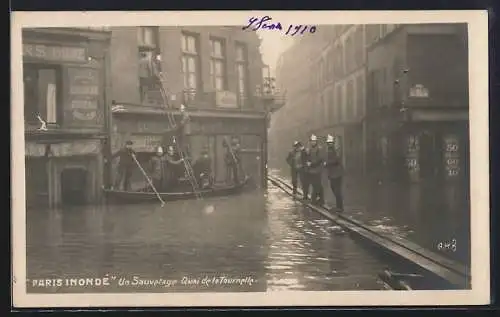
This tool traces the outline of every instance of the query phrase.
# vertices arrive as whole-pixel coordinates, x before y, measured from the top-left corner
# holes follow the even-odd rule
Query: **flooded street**
[[[385,266],[370,255],[368,250],[357,244],[340,228],[323,219],[315,213],[299,205],[278,189],[270,187],[267,193],[255,191],[237,196],[211,200],[170,202],[163,209],[158,204],[127,206],[106,206],[45,211],[29,210],[27,216],[27,256],[28,292],[77,292],[83,290],[79,287],[52,286],[33,287],[35,279],[109,277],[111,282],[110,287],[98,288],[94,287],[91,291],[110,292],[148,291],[153,292],[186,291],[196,292],[209,291],[339,290],[370,289],[383,289],[376,276]],[[162,279],[179,282],[175,287],[146,287],[137,280]],[[202,283],[208,279],[229,279],[228,283]],[[124,280],[137,282],[125,285]]]
[[[416,243],[432,251],[467,265],[470,265],[470,229],[469,200],[467,191],[462,184],[452,183],[436,184],[429,181],[408,185],[393,183],[375,183],[364,180],[346,178],[343,183],[345,206],[344,215],[368,225],[373,230],[391,235],[397,239],[402,238]],[[327,204],[335,206],[335,199],[329,187],[326,179],[324,179],[324,187]],[[272,170],[270,174],[289,179],[288,171],[284,168]]]

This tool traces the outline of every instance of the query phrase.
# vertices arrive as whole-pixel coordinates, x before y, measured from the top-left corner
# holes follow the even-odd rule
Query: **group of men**
[[[157,147],[155,153],[151,158],[148,165],[143,168],[137,160],[137,153],[132,149],[133,141],[127,141],[122,149],[112,155],[112,159],[119,157],[117,176],[115,180],[114,187],[118,189],[130,190],[132,171],[140,167],[145,172],[150,179],[155,190],[159,192],[173,190],[179,185],[179,181],[186,173],[188,166],[192,167],[192,174],[187,177],[193,177],[196,182],[197,189],[204,189],[212,187],[214,180],[214,176],[212,170],[212,160],[207,147],[203,148],[200,155],[193,164],[191,158],[180,155],[179,151],[172,145],[168,146],[165,154],[162,146]],[[223,144],[226,150],[224,158],[226,165],[226,178],[228,182],[232,181],[235,185],[239,183],[242,172],[241,155],[241,149],[238,140],[234,139],[230,145],[225,140]]]
[[[294,196],[297,196],[298,183],[300,182],[302,188],[304,200],[309,200],[316,205],[324,205],[324,192],[322,180],[323,171],[326,170],[327,175],[330,187],[336,199],[336,210],[342,212],[344,208],[343,204],[342,185],[342,179],[344,170],[341,159],[338,154],[335,144],[335,138],[330,135],[327,136],[326,145],[326,152],[318,143],[317,136],[313,134],[310,138],[308,146],[304,146],[300,141],[294,141],[293,148],[289,153],[286,160],[291,169],[291,173],[293,192]],[[311,197],[309,197],[311,187],[312,189]]]

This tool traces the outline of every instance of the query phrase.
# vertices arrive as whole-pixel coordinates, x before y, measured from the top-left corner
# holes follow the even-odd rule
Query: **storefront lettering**
[[[46,45],[40,44],[23,44],[23,56],[32,58],[56,61],[78,62],[87,63],[87,52],[86,48],[82,47],[75,47],[53,46]]]
[[[80,109],[74,109],[72,113],[74,119],[80,121],[92,121],[96,119],[97,117],[97,112],[96,110]]]
[[[71,109],[97,109],[98,105],[97,100],[76,99],[75,99],[72,99],[71,102]]]
[[[161,135],[132,135],[130,139],[133,143],[133,148],[137,151],[149,151],[147,152],[154,151],[154,147],[161,145],[163,139]]]
[[[218,107],[225,108],[236,108],[238,105],[237,97],[235,93],[228,91],[217,91],[215,95],[216,100],[216,104]]]
[[[447,175],[451,177],[458,176],[460,172],[460,160],[459,145],[459,141],[457,137],[453,135],[449,135],[444,138],[444,162],[445,168]]]
[[[89,86],[81,85],[79,86],[71,86],[70,89],[70,94],[75,95],[91,95],[95,96],[99,94],[99,87],[97,86]]]
[[[80,155],[97,154],[99,151],[100,145],[99,141],[90,140],[92,141],[65,142],[51,145],[51,151],[53,156],[65,156]]]
[[[25,145],[25,156],[32,157],[41,157],[45,155],[46,148],[44,144],[40,144],[36,143],[26,142]]]

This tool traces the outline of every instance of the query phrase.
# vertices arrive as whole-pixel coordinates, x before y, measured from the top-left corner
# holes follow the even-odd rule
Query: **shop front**
[[[109,32],[85,31],[77,29],[23,29],[23,70],[25,141],[26,183],[26,200],[28,207],[55,207],[61,205],[87,204],[99,202],[102,182],[102,143],[106,140],[105,113],[106,64],[108,60],[107,49],[109,42]]]
[[[102,176],[103,169],[100,140],[77,140],[75,141],[65,141],[58,143],[51,143],[43,144],[27,141],[25,149],[26,175],[26,199],[28,207],[49,207],[92,204],[99,202],[101,198]]]
[[[247,114],[243,115],[234,112],[230,113],[220,110],[214,111],[190,111],[190,131],[186,145],[193,162],[200,156],[202,151],[207,149],[212,160],[212,168],[216,182],[225,182],[227,178],[227,171],[224,159],[226,152],[224,142],[230,142],[235,139],[239,141],[242,151],[242,165],[243,173],[252,177],[259,186],[263,183],[265,175],[264,144],[266,129],[264,116],[260,114]],[[166,146],[174,144],[164,135],[169,128],[168,121],[166,114],[132,116],[123,112],[113,114],[111,152],[115,153],[130,139],[133,143],[133,148],[138,153],[137,157],[140,164],[147,169],[151,157],[159,145]],[[141,188],[146,180],[138,169],[132,176],[132,188]],[[110,169],[116,172],[116,163]]]

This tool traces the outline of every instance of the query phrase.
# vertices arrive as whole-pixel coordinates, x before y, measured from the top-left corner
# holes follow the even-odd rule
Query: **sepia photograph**
[[[245,306],[476,305],[489,303],[489,251],[488,48],[486,11],[341,12],[315,11],[143,12],[13,12],[12,17],[12,129],[12,187],[13,307]]]

